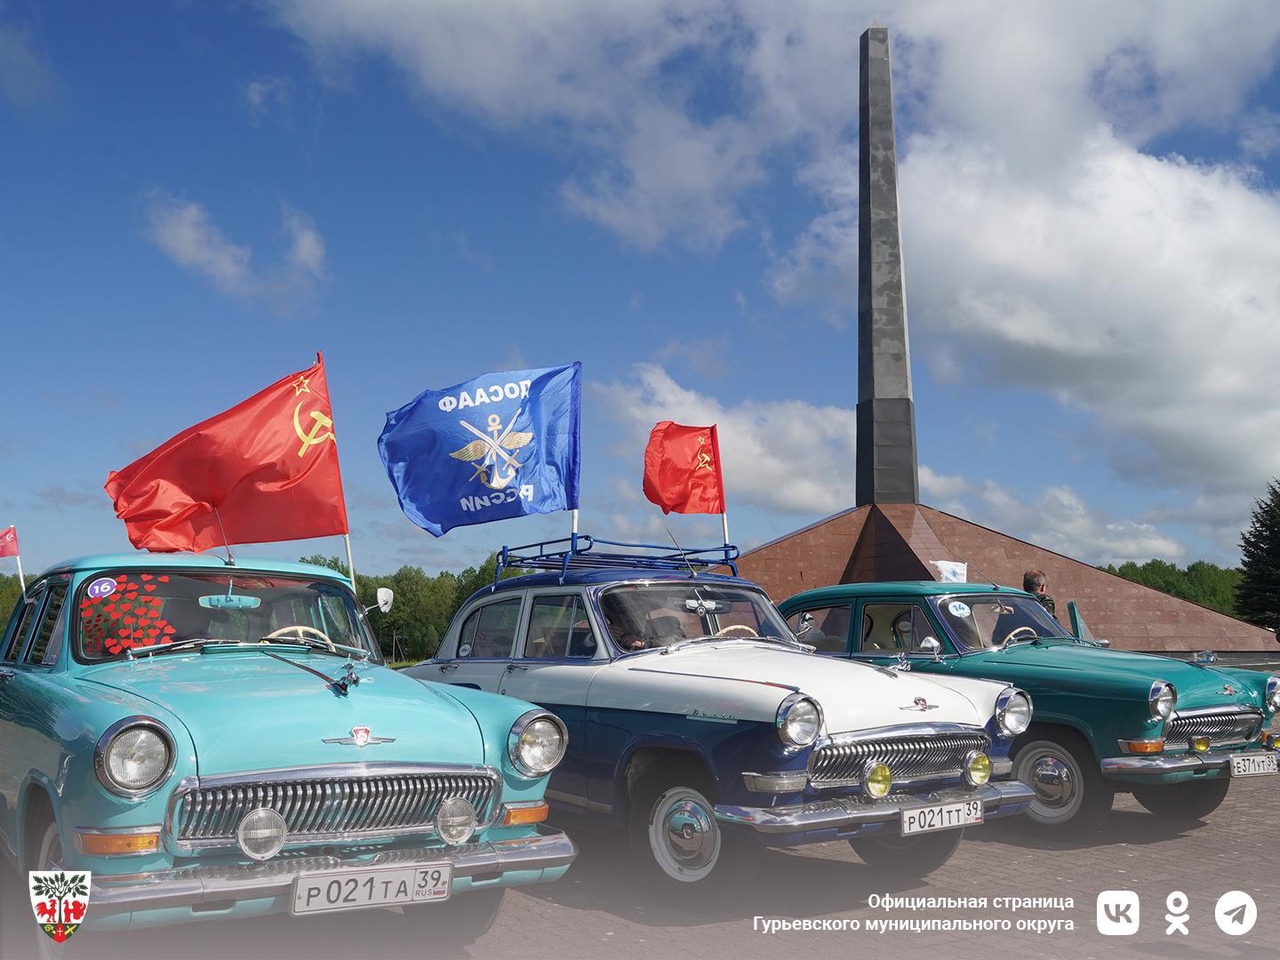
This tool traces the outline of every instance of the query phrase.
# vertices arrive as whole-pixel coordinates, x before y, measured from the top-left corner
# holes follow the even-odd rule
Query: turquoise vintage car
[[[1015,775],[1036,791],[1027,817],[1045,825],[1084,824],[1110,811],[1115,791],[1130,792],[1151,813],[1174,818],[1203,818],[1223,803],[1232,777],[1277,775],[1277,739],[1266,731],[1280,706],[1280,676],[1108,649],[1097,641],[1070,636],[1031,593],[989,585],[925,581],[847,584],[805,591],[778,604],[793,631],[822,654],[904,665],[921,672],[998,679],[1029,692],[1035,704],[1035,722],[1013,745]]]
[[[490,926],[509,885],[555,880],[565,872],[577,852],[564,833],[544,826],[546,777],[564,755],[567,732],[556,717],[525,702],[466,689],[424,685],[387,667],[351,583],[331,570],[302,563],[227,561],[213,555],[131,555],[88,557],[55,565],[28,586],[9,619],[0,648],[0,846],[25,880],[28,870],[92,871],[91,892],[78,943],[94,931],[202,920],[405,906],[433,938],[471,940]],[[390,607],[390,591],[381,591],[379,606]]]

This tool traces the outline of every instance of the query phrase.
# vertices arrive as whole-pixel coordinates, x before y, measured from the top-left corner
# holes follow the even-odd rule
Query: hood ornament
[[[938,705],[928,703],[925,697],[915,697],[912,705],[900,707],[899,709],[905,711],[916,711],[923,712],[938,708]]]
[[[356,726],[351,729],[351,736],[336,738],[326,738],[321,741],[325,743],[332,743],[353,745],[362,748],[370,744],[377,744],[395,742],[396,738],[386,737],[376,737],[371,735],[371,729],[366,726]]]

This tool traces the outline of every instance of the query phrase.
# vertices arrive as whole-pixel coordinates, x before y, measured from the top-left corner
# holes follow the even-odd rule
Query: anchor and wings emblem
[[[509,423],[504,426],[500,415],[492,414],[487,418],[487,434],[463,419],[460,424],[478,438],[459,449],[448,453],[450,457],[471,463],[476,469],[471,479],[478,478],[483,485],[493,490],[503,490],[516,478],[521,464],[514,452],[526,447],[534,438],[533,432],[513,430],[521,411],[517,409]]]

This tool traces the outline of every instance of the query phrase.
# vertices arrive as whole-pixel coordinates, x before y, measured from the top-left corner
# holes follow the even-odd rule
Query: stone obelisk
[[[918,472],[899,220],[890,59],[887,27],[871,27],[860,40],[859,233],[858,338],[859,391],[856,412],[857,433],[855,487],[857,507],[872,503],[918,503]]]

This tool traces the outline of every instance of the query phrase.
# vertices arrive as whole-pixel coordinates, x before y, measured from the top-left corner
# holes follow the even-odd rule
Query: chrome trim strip
[[[771,808],[749,808],[727,805],[716,805],[716,821],[748,828],[760,834],[783,834],[854,827],[900,820],[901,811],[936,804],[981,799],[984,805],[984,817],[1003,816],[1022,812],[1035,796],[1033,789],[1019,781],[1006,781],[999,783],[989,783],[980,788],[955,788],[936,791],[923,798],[894,795],[879,801],[865,801],[850,797]]]
[[[1100,765],[1103,775],[1162,774],[1173,772],[1222,769],[1230,766],[1231,754],[1222,754],[1189,754],[1174,756],[1165,755],[1157,757],[1143,758],[1139,756],[1110,758],[1103,759]],[[1238,752],[1234,755],[1247,756],[1266,754],[1266,750]]]
[[[452,863],[455,878],[523,871],[552,869],[569,865],[577,855],[576,847],[563,832],[540,826],[536,837],[465,845],[453,848],[423,847],[381,852],[370,857],[368,850],[351,851],[350,855],[326,855],[297,858],[278,857],[270,861],[230,866],[198,866],[134,875],[121,880],[94,873],[91,898],[94,912],[108,914],[188,906],[221,901],[236,901],[291,896],[294,882],[302,874],[345,869],[372,869],[382,866],[412,866],[445,862]]]

